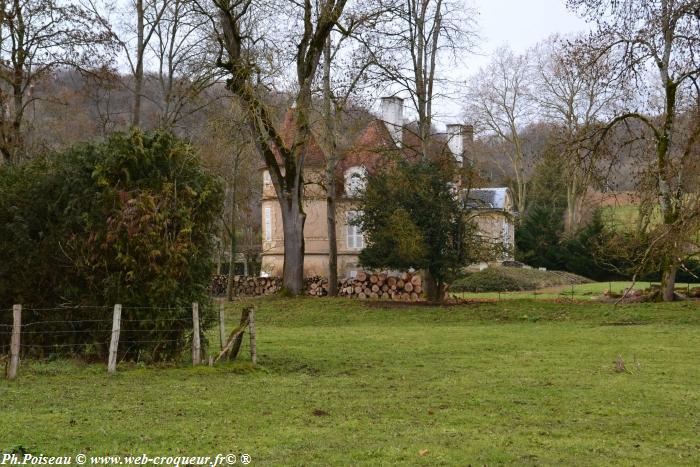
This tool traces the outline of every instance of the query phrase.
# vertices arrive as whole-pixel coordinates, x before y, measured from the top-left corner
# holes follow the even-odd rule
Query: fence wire
[[[20,348],[22,353],[42,355],[53,351],[79,354],[84,353],[105,356],[114,334],[113,306],[93,305],[81,305],[79,306],[33,307],[22,307],[22,321],[20,325]],[[142,351],[178,353],[176,343],[185,344],[192,332],[194,323],[190,308],[179,306],[122,306],[119,327],[118,351],[120,355]],[[0,354],[10,353],[10,343],[14,328],[12,308],[0,309]],[[181,316],[167,316],[173,314]]]

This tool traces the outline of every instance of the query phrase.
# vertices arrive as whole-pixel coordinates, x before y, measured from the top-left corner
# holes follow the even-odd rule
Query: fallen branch
[[[214,362],[215,364],[224,357],[226,357],[230,360],[234,360],[238,355],[245,331],[246,327],[248,327],[250,323],[250,315],[253,310],[253,307],[247,307],[243,309],[239,326],[232,331],[223,350],[219,353]]]

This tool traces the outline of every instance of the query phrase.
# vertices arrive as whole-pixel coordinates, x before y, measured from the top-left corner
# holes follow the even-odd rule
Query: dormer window
[[[347,196],[354,197],[359,195],[366,187],[366,179],[367,173],[365,167],[359,166],[355,166],[348,169],[345,173],[345,192]]]

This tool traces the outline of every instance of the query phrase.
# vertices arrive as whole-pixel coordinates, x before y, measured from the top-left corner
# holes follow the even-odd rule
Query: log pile
[[[235,276],[233,281],[234,295],[239,296],[260,296],[273,294],[279,291],[282,285],[282,282],[281,278],[275,277],[263,277],[241,276]]]
[[[378,299],[400,301],[418,301],[422,296],[423,291],[422,284],[422,280],[420,276],[406,272],[396,276],[388,276],[382,273],[378,274],[371,274],[363,272],[359,272],[355,278],[349,278],[340,282],[339,295],[352,298],[363,299]]]
[[[313,296],[317,296],[319,297],[328,295],[329,284],[328,279],[320,276],[315,276],[311,277],[305,278],[304,283],[304,287],[308,295]]]
[[[212,282],[210,288],[210,293],[214,296],[224,296],[226,293],[228,276],[222,274],[220,275],[213,275]]]
[[[358,299],[378,299],[400,301],[415,301],[421,299],[423,294],[422,281],[419,275],[408,273],[403,273],[397,276],[389,276],[383,273],[376,274],[363,272],[358,272],[356,278],[350,278],[340,281],[338,290],[340,296]],[[244,297],[270,295],[279,291],[283,285],[280,277],[262,277],[234,276],[234,295]],[[328,280],[320,276],[304,278],[304,288],[307,295],[320,297],[328,295]],[[227,275],[214,276],[212,289],[220,295],[225,295]]]

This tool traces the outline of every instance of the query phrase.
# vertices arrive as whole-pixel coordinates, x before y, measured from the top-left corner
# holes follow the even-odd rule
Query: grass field
[[[633,284],[631,281],[615,281],[611,282],[600,282],[549,287],[532,291],[500,292],[500,294],[496,292],[470,293],[455,293],[449,295],[454,295],[460,298],[471,299],[506,300],[517,300],[530,299],[539,300],[572,299],[576,301],[587,300],[596,300],[609,289],[616,293],[620,293],[626,288],[630,288]],[[650,286],[649,282],[640,282],[634,282],[634,289],[644,289]],[[678,283],[677,287],[683,287],[687,285]],[[691,284],[692,288],[698,284]]]
[[[318,299],[258,299],[258,368],[240,362],[214,368],[121,366],[117,375],[107,376],[104,366],[74,362],[24,362],[17,381],[0,380],[0,451],[22,446],[46,454],[184,454],[249,453],[255,465],[700,465],[700,365],[700,310],[696,302],[613,306],[599,303],[573,304],[519,300],[444,307],[410,306],[383,307],[344,300]],[[621,354],[628,372],[614,372],[614,360]],[[239,311],[231,307],[228,321],[232,324]]]

